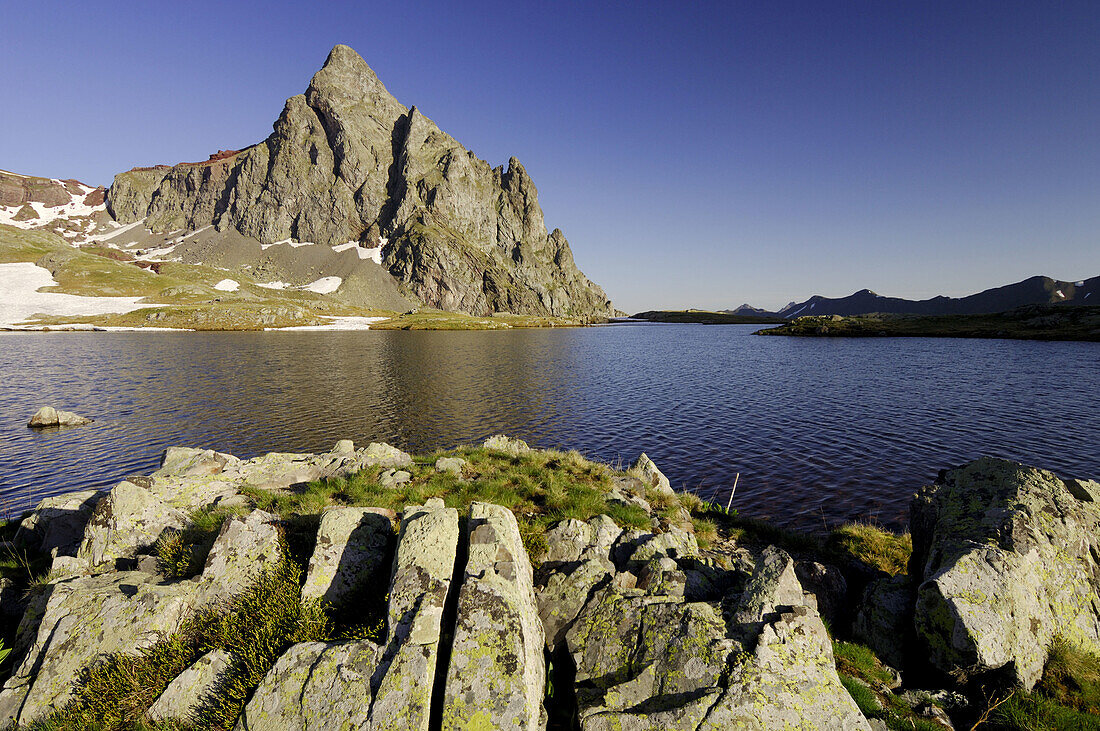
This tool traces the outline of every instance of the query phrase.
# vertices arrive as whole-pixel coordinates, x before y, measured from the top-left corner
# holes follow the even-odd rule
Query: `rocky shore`
[[[590,462],[576,453],[536,450],[519,441],[495,436],[480,447],[415,457],[383,443],[358,449],[346,439],[325,455],[273,453],[247,461],[210,450],[172,448],[152,475],[129,477],[107,492],[86,491],[49,498],[7,531],[9,553],[24,557],[0,586],[0,609],[7,648],[0,714],[10,726],[50,728],[421,729],[838,729],[1015,727],[1003,719],[1046,693],[1052,653],[1068,651],[1093,659],[1100,648],[1100,485],[989,457],[946,472],[912,498],[911,539],[859,525],[822,537],[801,536],[743,518],[678,492],[646,455],[625,472]],[[1087,728],[1089,707],[1057,706]]]

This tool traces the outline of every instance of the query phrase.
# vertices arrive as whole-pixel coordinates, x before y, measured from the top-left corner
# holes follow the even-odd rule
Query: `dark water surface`
[[[620,325],[588,329],[475,332],[61,333],[0,333],[0,495],[15,513],[49,494],[90,487],[109,487],[128,474],[155,470],[161,450],[170,445],[210,447],[245,458],[269,451],[326,451],[341,437],[361,443],[383,440],[410,450],[453,447],[503,432],[539,446],[573,448],[602,461],[629,463],[645,450],[677,485],[725,500],[736,472],[742,473],[734,504],[743,512],[809,528],[856,517],[870,517],[888,524],[904,523],[909,495],[941,469],[986,454],[1008,457],[1069,475],[1100,476],[1100,344],[932,339],[809,339],[753,337],[751,326]],[[32,413],[46,403],[97,419],[90,427],[36,433],[24,426]]]

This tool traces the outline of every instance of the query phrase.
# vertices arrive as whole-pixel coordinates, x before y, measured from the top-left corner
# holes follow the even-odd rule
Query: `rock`
[[[872,649],[880,659],[889,665],[897,667],[906,667],[906,643],[912,632],[912,589],[906,574],[893,577],[880,579],[868,584],[861,600],[851,629],[854,637]]]
[[[216,691],[218,682],[234,661],[233,654],[223,650],[214,650],[207,653],[186,669],[169,684],[147,712],[150,719],[155,722],[162,722],[172,720],[189,720],[205,696]]]
[[[80,416],[72,412],[64,411],[58,411],[51,407],[47,406],[39,409],[32,417],[27,426],[33,428],[38,428],[62,426],[80,426],[92,423],[91,419]]]
[[[371,711],[374,728],[397,728],[426,731],[442,628],[443,608],[451,584],[459,536],[458,511],[444,507],[442,500],[432,499],[421,507],[407,507],[402,521],[390,592],[388,615],[389,633],[380,664],[381,679],[377,686]]]
[[[685,573],[679,569],[675,560],[663,555],[654,555],[640,572],[637,584],[637,588],[644,591],[648,594],[676,597],[681,598],[685,596],[687,580]]]
[[[466,465],[466,460],[455,457],[440,457],[435,464],[435,468],[437,472],[448,472],[457,476],[461,476]]]
[[[168,447],[163,454],[160,469],[152,474],[152,478],[165,477],[197,477],[220,474],[227,464],[232,464],[238,461],[236,457],[220,453],[214,451],[180,447]]]
[[[798,561],[795,566],[796,574],[803,589],[812,593],[815,597],[819,614],[826,622],[834,623],[839,620],[846,603],[847,583],[842,572],[837,567],[813,561]]]
[[[315,550],[310,560],[301,595],[303,600],[321,599],[338,606],[364,589],[377,590],[378,584],[388,582],[388,576],[382,578],[380,571],[388,568],[387,562],[394,533],[391,521],[396,517],[392,511],[380,508],[332,507],[322,513]]]
[[[209,553],[199,583],[198,600],[200,604],[224,603],[246,588],[265,570],[274,568],[283,558],[283,544],[278,525],[278,517],[262,510],[254,510],[246,516],[231,516],[225,520]]]
[[[392,468],[409,466],[413,464],[413,459],[410,455],[386,443],[377,443],[371,442],[362,454],[361,458],[364,465],[375,465]]]
[[[652,514],[652,507],[645,497],[646,493],[645,485],[640,479],[627,475],[614,475],[612,479],[612,485],[606,496],[607,501],[612,504],[631,505],[639,507],[647,514]]]
[[[389,469],[381,473],[378,479],[380,484],[384,487],[392,489],[411,480],[413,475],[409,472],[402,470]]]
[[[121,558],[130,558],[140,550],[152,546],[163,531],[168,528],[181,529],[190,521],[185,513],[167,504],[147,490],[127,481],[122,481],[98,502],[87,524],[77,556],[89,566],[98,566],[112,563]]]
[[[535,731],[545,726],[545,712],[542,704],[545,688],[544,636],[535,601],[532,568],[523,545],[516,519],[508,509],[493,504],[474,502],[471,506],[468,527],[468,559],[458,599],[457,617],[446,681],[442,729],[524,729]]]
[[[579,561],[583,558],[610,558],[611,548],[622,533],[622,529],[617,526],[611,518],[604,514],[590,519],[587,523],[574,519],[568,519],[555,524],[546,534],[548,549],[543,559],[543,563],[565,563]]]
[[[668,495],[675,495],[668,479],[658,468],[652,460],[643,452],[639,457],[633,468],[641,474],[643,481],[647,483],[650,487],[661,493]]]
[[[1071,478],[1064,480],[1064,484],[1071,495],[1079,500],[1086,502],[1100,502],[1100,483],[1092,480],[1074,479]]]
[[[777,612],[780,607],[804,606],[813,601],[811,596],[806,595],[796,575],[794,562],[787,553],[773,546],[767,546],[757,561],[753,574],[746,587],[734,615],[737,622],[741,624],[755,625],[767,619],[768,615]]]
[[[615,572],[615,567],[607,558],[598,556],[580,562],[568,569],[560,568],[552,570],[540,583],[537,592],[539,615],[543,625],[547,647],[552,653],[564,640],[567,632],[595,589],[608,583]]]
[[[1032,688],[1040,677],[1054,636],[1059,634],[1093,652],[1100,651],[1100,567],[1095,557],[1100,555],[1100,505],[1076,498],[1067,485],[1051,473],[1004,460],[985,457],[943,474],[935,485],[922,489],[911,502],[910,519],[914,548],[909,571],[917,583],[914,624],[918,638],[932,665],[961,682],[1001,670],[1026,690]]]
[[[519,456],[530,452],[531,450],[525,441],[518,439],[513,439],[503,435],[495,435],[486,439],[483,444],[483,448],[487,450],[501,452],[514,456]]]
[[[118,652],[135,653],[169,636],[192,611],[196,586],[191,582],[160,584],[155,577],[138,572],[113,572],[100,575],[75,578],[51,584],[44,593],[44,606],[34,637],[24,657],[0,693],[0,719],[28,725],[61,707],[72,697],[74,679],[99,656]]]
[[[106,494],[95,489],[68,493],[42,499],[28,517],[23,519],[14,538],[16,544],[42,553],[56,552],[62,555],[74,555],[83,538],[85,528],[95,507]]]
[[[318,480],[326,475],[320,460],[312,454],[270,453],[238,465],[237,472],[243,485],[267,490],[284,489],[296,485]]]
[[[342,454],[353,453],[355,450],[353,440],[344,439],[337,442],[332,451],[333,453]]]
[[[294,645],[282,655],[254,692],[236,726],[236,731],[283,731],[287,729],[347,729],[370,728],[370,711],[373,699],[371,679],[376,669],[381,648],[369,641],[331,643],[315,642]]]
[[[678,559],[695,557],[699,555],[699,549],[695,536],[677,528],[673,528],[663,533],[651,534],[641,539],[629,556],[628,564],[638,564],[645,563],[654,557],[661,556]]]

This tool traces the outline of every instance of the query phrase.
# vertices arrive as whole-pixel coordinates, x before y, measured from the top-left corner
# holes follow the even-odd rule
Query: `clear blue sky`
[[[547,224],[565,231],[579,264],[623,308],[777,306],[815,293],[840,297],[865,286],[895,296],[961,295],[1040,273],[1071,280],[1100,274],[1100,2],[883,2],[484,2],[470,3],[140,2],[83,3],[3,1],[0,42],[4,103],[0,108],[0,168],[103,185],[129,166],[203,159],[218,148],[238,148],[265,138],[287,97],[302,92],[334,43],[346,43],[360,52],[399,101],[419,108],[472,151],[495,165],[517,155],[538,186]]]

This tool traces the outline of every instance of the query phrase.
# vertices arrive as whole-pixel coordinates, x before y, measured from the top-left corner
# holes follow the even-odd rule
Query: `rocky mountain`
[[[843,298],[830,298],[814,296],[803,302],[789,304],[776,314],[790,318],[802,315],[856,315],[876,313],[938,315],[963,314],[983,314],[1001,312],[1032,304],[1094,304],[1100,296],[1100,277],[1073,282],[1056,280],[1043,276],[1035,276],[1016,283],[990,289],[961,298],[939,296],[924,300],[910,300],[880,295],[868,289],[861,290]]]
[[[107,193],[108,211],[123,225],[142,221],[151,232],[212,230],[239,235],[265,246],[282,242],[309,243],[325,247],[356,246],[374,252],[407,298],[441,309],[478,314],[500,312],[597,318],[615,314],[606,294],[579,271],[563,233],[546,229],[535,186],[515,157],[505,167],[492,167],[466,149],[415,108],[398,103],[355,50],[336,45],[303,94],[289,98],[268,139],[241,151],[222,151],[205,162],[135,169],[117,176]]]

